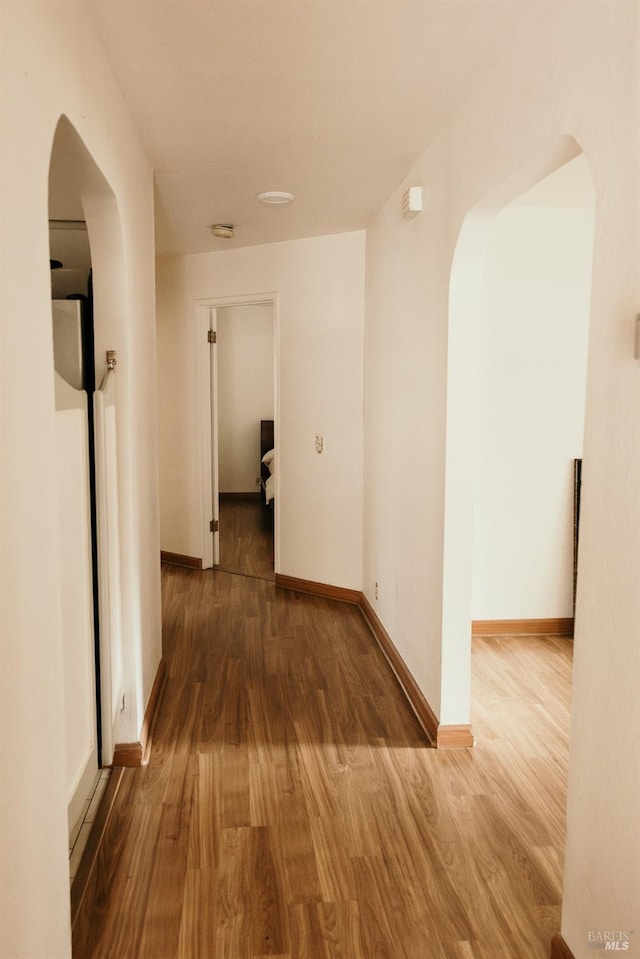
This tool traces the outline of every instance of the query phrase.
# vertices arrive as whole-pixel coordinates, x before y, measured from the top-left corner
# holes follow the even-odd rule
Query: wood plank
[[[233,494],[221,494],[219,505],[220,543],[220,563],[215,569],[274,581],[274,539],[272,510],[266,515],[259,491],[255,493]]]
[[[218,916],[211,904],[216,902],[218,893],[218,873],[216,869],[202,868],[189,869],[185,876],[183,902],[178,943],[177,959],[215,959]]]
[[[242,576],[165,566],[162,573],[167,680],[153,729],[153,748],[148,766],[122,770],[122,781],[74,928],[74,959],[113,957],[205,959],[384,959],[483,959],[548,959],[551,938],[560,928],[572,642],[560,637],[479,637],[472,646],[474,749],[430,749],[413,711],[358,608],[316,595],[276,589],[273,583]]]
[[[361,596],[360,607],[363,615],[384,655],[396,676],[400,685],[431,743],[436,745],[437,741],[439,723],[430,706],[371,605],[365,596]]]
[[[569,948],[562,936],[559,933],[552,938],[551,945],[550,959],[576,959],[573,953]]]
[[[170,733],[164,732],[163,743],[171,746],[164,755],[167,774],[162,792],[158,794],[153,804],[160,809],[160,821],[155,839],[154,868],[149,885],[144,927],[139,948],[139,959],[174,959],[178,949],[189,848],[189,837],[195,781],[194,765],[192,758],[198,717],[200,710],[201,686],[188,683],[181,685],[178,694],[181,698],[180,725]]]
[[[122,779],[123,768],[112,770],[95,818],[71,888],[71,914],[72,928],[75,923],[97,861],[98,855]]]

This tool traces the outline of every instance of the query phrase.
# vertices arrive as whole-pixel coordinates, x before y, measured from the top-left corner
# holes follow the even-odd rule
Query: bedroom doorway
[[[198,301],[199,342],[207,345],[200,353],[200,403],[202,410],[203,567],[273,581],[276,567],[277,515],[275,508],[275,456],[267,466],[260,461],[265,454],[275,447],[276,397],[275,296]],[[265,481],[272,469],[274,474],[265,493]]]

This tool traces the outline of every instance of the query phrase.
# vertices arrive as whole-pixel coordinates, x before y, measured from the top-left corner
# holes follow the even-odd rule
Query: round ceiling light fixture
[[[211,226],[212,234],[217,237],[227,239],[233,238],[234,234],[234,226],[230,224],[215,224]]]
[[[276,191],[269,191],[258,194],[257,199],[266,204],[277,205],[285,204],[291,202],[294,198],[294,194],[288,192]]]

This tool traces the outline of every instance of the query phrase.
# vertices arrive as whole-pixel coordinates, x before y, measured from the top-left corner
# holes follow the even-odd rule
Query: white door
[[[210,307],[210,321],[208,341],[210,352],[211,421],[212,477],[212,501],[213,565],[219,565],[220,559],[219,530],[219,432],[218,409],[218,379],[217,356],[217,311],[216,307]]]
[[[201,446],[204,461],[201,473],[203,480],[202,496],[203,500],[202,560],[204,569],[219,565],[220,557],[219,534],[219,482],[218,427],[217,364],[217,308],[207,305],[199,307],[198,318],[198,378],[200,382],[198,395],[206,398],[206,402],[201,403],[201,427],[202,431]]]

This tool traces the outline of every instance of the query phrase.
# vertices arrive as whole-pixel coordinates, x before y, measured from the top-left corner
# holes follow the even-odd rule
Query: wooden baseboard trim
[[[275,574],[275,586],[342,602],[358,606],[367,624],[396,677],[408,701],[425,733],[430,745],[439,748],[460,748],[473,746],[474,740],[471,725],[441,725],[405,663],[368,600],[361,591],[334,586],[280,574]]]
[[[220,500],[233,501],[259,501],[261,497],[260,489],[255,492],[224,492],[219,493]]]
[[[278,587],[322,597],[327,599],[336,600],[359,606],[362,594],[359,590],[354,590],[297,578],[280,574],[275,574],[275,585]]]
[[[153,730],[159,707],[168,677],[165,659],[161,658],[158,667],[145,712],[140,737],[140,742],[143,748],[143,755],[141,765],[148,765],[153,735]]]
[[[569,948],[562,936],[558,934],[552,938],[551,943],[550,959],[576,959],[573,953]]]
[[[360,608],[361,612],[380,648],[392,669],[431,745],[437,745],[438,721],[425,697],[421,691],[367,598],[361,593]]]
[[[112,767],[141,767],[143,764],[144,752],[144,748],[141,742],[132,742],[128,743],[120,743],[115,745],[112,763]]]
[[[494,620],[473,620],[472,625],[472,637],[487,636],[518,635],[547,635],[573,637],[574,618],[549,618],[544,619]]]
[[[437,748],[445,748],[447,749],[472,747],[474,744],[474,738],[471,725],[444,725],[440,724],[437,731],[436,744]]]
[[[161,563],[165,563],[171,565],[181,566],[193,569],[202,570],[202,562],[201,558],[193,557],[166,551],[161,551]]]
[[[72,929],[76,921],[94,871],[100,849],[113,809],[116,797],[121,784],[125,769],[115,767],[111,772],[103,797],[101,801],[74,879],[71,888],[71,917]]]
[[[153,727],[161,697],[164,690],[167,677],[166,662],[161,658],[149,698],[138,742],[115,744],[112,765],[116,767],[140,767],[148,764],[151,750]]]

